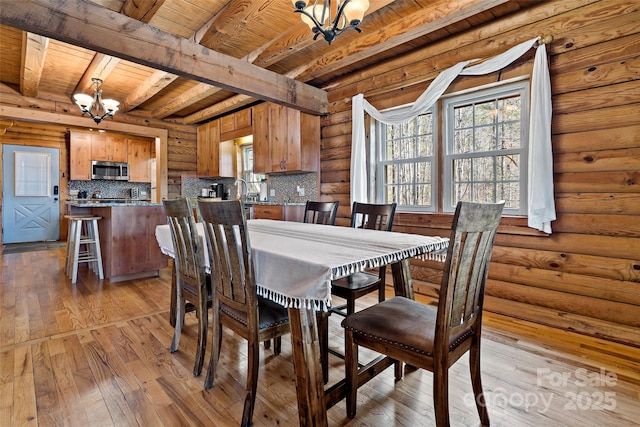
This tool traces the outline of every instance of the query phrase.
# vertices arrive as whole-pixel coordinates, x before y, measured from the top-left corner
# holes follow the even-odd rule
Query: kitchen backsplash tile
[[[99,192],[102,198],[129,198],[131,193],[130,190],[133,188],[138,188],[139,199],[146,200],[150,198],[151,190],[151,183],[134,183],[118,181],[102,180],[95,180],[91,181],[68,181],[68,190],[70,195],[71,190],[86,191],[88,198],[91,198],[94,193]]]
[[[267,182],[269,198],[268,201],[275,203],[303,203],[309,200],[317,200],[318,196],[317,185],[317,173],[301,173],[299,174],[283,174],[267,175]],[[235,179],[218,179],[200,178],[188,175],[183,175],[182,180],[181,197],[195,198],[201,195],[202,188],[209,188],[211,184],[218,183],[222,183],[226,191],[230,191],[230,198],[236,198],[236,188],[234,185]],[[304,189],[304,195],[300,195],[297,188]],[[271,196],[271,190],[274,190],[275,196]]]

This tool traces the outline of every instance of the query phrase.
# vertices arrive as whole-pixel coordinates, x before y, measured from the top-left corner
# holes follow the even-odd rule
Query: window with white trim
[[[379,124],[379,129],[378,133],[381,137],[378,159],[377,180],[381,184],[376,196],[385,203],[394,203],[406,209],[430,211],[434,209],[436,190],[435,185],[436,157],[436,144],[434,128],[434,122],[435,112],[431,111],[402,124],[394,125]]]
[[[529,80],[471,90],[444,97],[439,101],[442,113],[439,119],[435,109],[408,122],[394,125],[377,124],[376,200],[379,204],[397,202],[398,210],[428,212],[453,212],[458,201],[493,202],[505,199],[505,212],[514,215],[527,215],[527,148],[529,109]]]

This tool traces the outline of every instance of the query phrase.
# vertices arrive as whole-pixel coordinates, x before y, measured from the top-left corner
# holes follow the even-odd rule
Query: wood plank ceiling
[[[104,97],[121,101],[121,111],[133,115],[188,124],[201,123],[260,100],[270,100],[318,114],[326,113],[328,106],[325,89],[341,76],[358,72],[370,65],[407,52],[477,25],[531,5],[531,1],[483,0],[373,0],[361,25],[362,33],[347,31],[329,45],[322,39],[314,41],[310,29],[299,19],[290,0],[51,0],[3,0],[0,14],[0,101],[10,104],[18,97],[29,97],[71,105],[74,92],[92,93],[91,78],[102,78]]]

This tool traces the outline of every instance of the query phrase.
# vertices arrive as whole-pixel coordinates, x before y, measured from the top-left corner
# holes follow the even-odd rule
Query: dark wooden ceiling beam
[[[61,0],[55,3],[55,7],[45,0],[35,0],[28,2],[17,0],[3,0],[3,6],[0,10],[0,22],[21,29],[134,62],[260,99],[281,104],[313,114],[325,114],[328,110],[327,92],[237,59],[219,53],[188,40],[165,32],[99,6],[77,0]],[[91,32],[84,31],[88,23],[91,27]]]

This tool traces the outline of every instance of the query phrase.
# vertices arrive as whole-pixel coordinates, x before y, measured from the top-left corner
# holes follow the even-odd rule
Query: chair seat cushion
[[[360,273],[355,273],[349,276],[332,281],[332,287],[337,288],[335,287],[347,289],[354,290],[365,288],[371,286],[378,286],[380,279],[378,275],[375,275],[364,272],[358,272]]]
[[[281,305],[262,297],[258,296],[259,318],[259,329],[261,330],[280,325],[288,322],[288,310]],[[247,325],[247,321],[246,312],[234,309],[224,304],[221,304],[220,310],[231,317],[235,319],[244,325]]]
[[[344,328],[373,339],[378,340],[402,349],[414,351],[421,354],[432,356],[434,343],[437,308],[402,297],[395,297],[348,316],[341,322]],[[449,345],[452,350],[462,341],[475,333],[471,330],[450,337]]]

